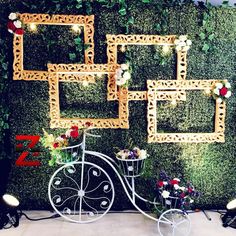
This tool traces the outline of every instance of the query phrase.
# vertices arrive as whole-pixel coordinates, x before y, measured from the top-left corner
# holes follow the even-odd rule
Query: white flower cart
[[[161,236],[185,236],[189,235],[191,227],[191,223],[187,213],[179,209],[171,208],[172,204],[167,207],[168,210],[164,211],[158,219],[143,211],[136,203],[137,199],[147,203],[151,203],[155,206],[162,204],[156,201],[150,201],[137,194],[135,190],[135,179],[140,175],[143,168],[145,159],[123,160],[119,160],[121,168],[112,158],[99,152],[86,150],[86,139],[88,136],[95,137],[100,137],[87,131],[84,132],[82,143],[74,146],[62,149],[75,157],[75,153],[81,150],[81,155],[77,155],[77,158],[67,164],[60,161],[61,167],[55,171],[50,180],[48,190],[49,200],[54,210],[62,217],[69,221],[77,223],[86,223],[93,222],[103,217],[110,209],[114,201],[115,194],[115,190],[113,182],[107,172],[107,168],[112,169],[120,181],[127,196],[136,209],[149,218],[157,222],[158,231]],[[163,199],[163,205],[168,204],[168,201],[172,201],[177,199]],[[97,162],[99,159],[99,165]]]

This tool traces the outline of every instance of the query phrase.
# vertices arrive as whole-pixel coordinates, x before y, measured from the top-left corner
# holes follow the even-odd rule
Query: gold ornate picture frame
[[[157,142],[155,143],[174,142],[179,142],[198,143],[205,142],[209,143],[214,142],[224,142],[225,140],[224,136],[225,124],[226,106],[225,102],[220,104],[216,102],[215,113],[215,128],[214,132],[210,133],[157,133],[157,107],[156,103],[158,99],[157,98],[157,94],[161,90],[175,90],[179,89],[186,90],[210,90],[213,84],[219,81],[214,80],[188,80],[182,81],[174,80],[161,80],[157,81],[153,80],[147,80],[148,94],[148,102],[147,115],[148,125],[147,129],[148,135],[148,142],[150,143]]]
[[[28,24],[53,25],[77,25],[84,28],[84,44],[88,45],[88,48],[84,51],[85,57],[85,64],[93,64],[94,60],[94,15],[89,16],[75,15],[59,15],[37,14],[31,14],[25,13],[23,14],[17,14],[18,18],[26,25]],[[48,71],[26,70],[24,68],[23,58],[24,56],[24,48],[23,35],[16,35],[15,33],[13,43],[14,58],[13,67],[14,71],[13,80],[39,80],[44,81],[48,80]]]
[[[117,64],[118,52],[118,46],[137,45],[157,45],[162,46],[166,45],[171,46],[175,46],[176,35],[161,36],[159,35],[123,35],[106,35],[107,41],[107,50],[108,64]],[[187,50],[177,50],[177,73],[176,80],[185,80],[187,72]],[[184,91],[166,91],[158,94],[160,100],[171,100],[175,98],[177,100],[186,100],[186,95]],[[108,85],[108,100],[117,100],[117,87],[113,78],[109,76]],[[128,101],[147,100],[147,91],[128,91]]]
[[[83,128],[86,122],[91,122],[94,128],[122,128],[129,129],[129,114],[127,94],[127,88],[121,88],[118,92],[119,96],[118,97],[119,106],[118,111],[118,118],[95,118],[61,118],[60,115],[59,92],[59,82],[82,82],[87,73],[88,75],[105,74],[110,74],[114,75],[117,67],[117,65],[105,64],[48,64],[49,78],[49,90],[50,112],[50,118],[51,116],[50,127],[53,128],[68,128],[76,124],[79,128]],[[77,75],[83,75],[81,77]]]

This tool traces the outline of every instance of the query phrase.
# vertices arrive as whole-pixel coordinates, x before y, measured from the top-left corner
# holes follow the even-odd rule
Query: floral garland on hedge
[[[129,68],[129,64],[121,64],[120,69],[119,67],[116,71],[115,77],[116,83],[116,85],[121,86],[127,87],[128,85],[128,81],[130,80],[131,76],[130,70]]]
[[[17,14],[15,13],[10,13],[8,17],[9,19],[8,23],[7,24],[8,31],[13,34],[19,35],[23,35],[24,33],[24,31],[22,27],[22,22],[17,18]]]
[[[211,94],[216,101],[216,102],[220,104],[227,99],[232,95],[231,88],[231,86],[229,82],[224,81],[220,81],[218,82],[212,87]]]

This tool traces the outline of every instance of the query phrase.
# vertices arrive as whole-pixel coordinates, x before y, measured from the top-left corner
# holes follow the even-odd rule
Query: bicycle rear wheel
[[[50,202],[54,210],[65,219],[77,223],[87,223],[95,221],[103,217],[109,210],[113,204],[115,193],[113,183],[106,171],[94,163],[81,161],[79,162],[69,163],[59,168],[52,176],[49,183],[48,192]]]
[[[191,228],[191,224],[190,219],[186,212],[183,211],[179,209],[169,209],[161,214],[160,218],[158,220],[158,225],[157,223],[158,229],[158,230],[161,236],[187,236],[190,234]]]

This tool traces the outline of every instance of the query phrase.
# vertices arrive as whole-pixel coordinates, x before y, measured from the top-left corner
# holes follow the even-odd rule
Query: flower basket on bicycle
[[[147,154],[146,150],[141,150],[137,147],[136,147],[131,151],[127,149],[121,150],[116,154],[116,157],[118,161],[119,165],[123,175],[126,177],[136,177],[140,176],[144,168],[145,160],[147,156]]]
[[[83,132],[87,128],[92,124],[88,122],[84,125],[84,129],[79,130],[77,126],[73,126],[64,133],[56,137],[55,138],[53,134],[48,134],[44,129],[44,135],[41,140],[43,146],[49,149],[51,157],[51,160],[49,161],[49,165],[54,165],[55,163],[60,164],[64,164],[76,161],[79,159],[79,153],[81,149],[80,147],[82,144],[82,140],[81,140]]]

